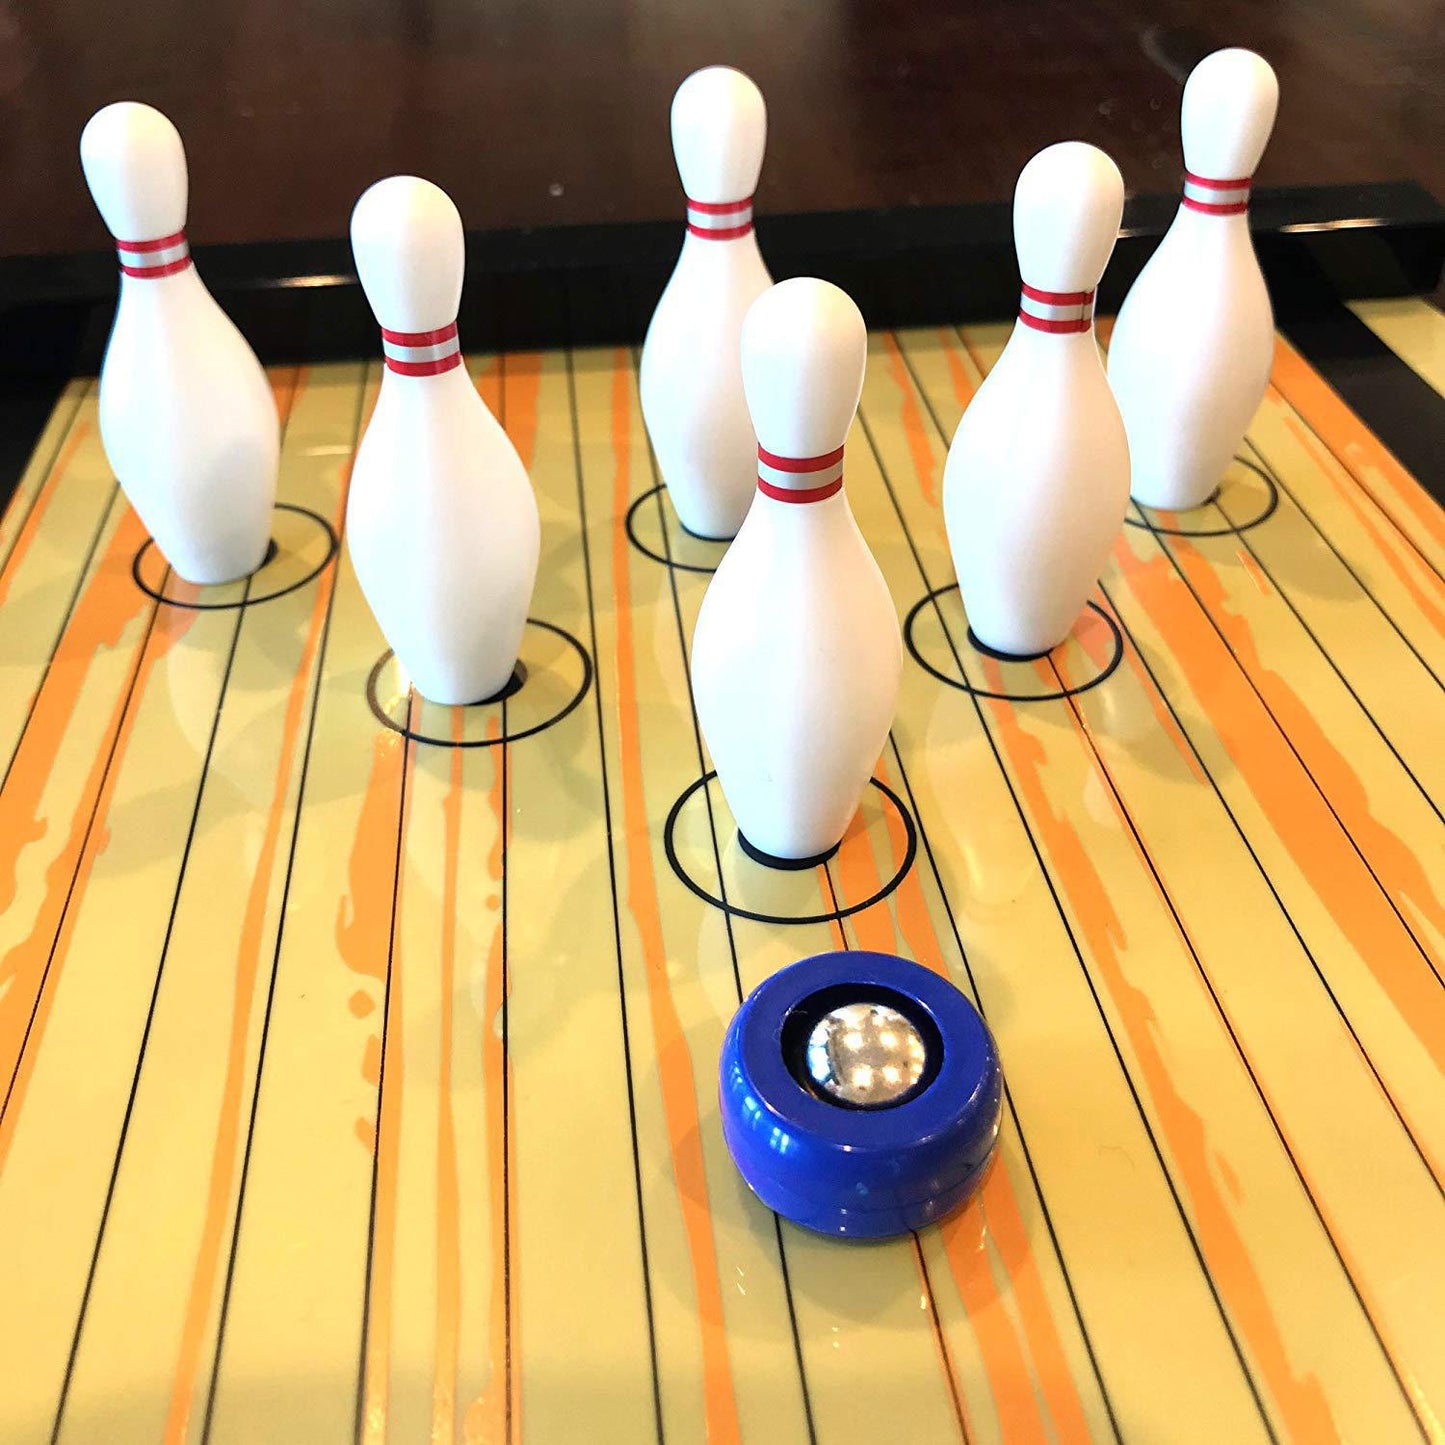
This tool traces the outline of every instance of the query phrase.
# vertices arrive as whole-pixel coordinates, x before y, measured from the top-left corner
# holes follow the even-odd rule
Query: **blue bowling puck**
[[[811,956],[780,971],[754,990],[740,1007],[725,1036],[720,1063],[720,1099],[724,1136],[737,1168],[762,1202],[789,1220],[822,1233],[862,1238],[898,1235],[938,1220],[970,1198],[981,1183],[997,1139],[1002,1103],[1002,1075],[996,1048],[986,1025],[966,997],[945,978],[909,960],[880,952],[844,951]]]

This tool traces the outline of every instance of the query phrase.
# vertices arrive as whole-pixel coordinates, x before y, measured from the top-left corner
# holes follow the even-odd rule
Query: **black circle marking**
[[[1227,521],[1225,526],[1205,528],[1167,527],[1154,522],[1149,518],[1149,512],[1157,509],[1145,509],[1143,504],[1135,503],[1142,515],[1142,519],[1126,516],[1125,524],[1159,535],[1187,538],[1202,538],[1235,535],[1259,526],[1273,515],[1279,505],[1279,490],[1272,477],[1263,469],[1247,458],[1236,456],[1234,461],[1257,475],[1264,483],[1267,495],[1263,508],[1254,516],[1238,523],[1230,523],[1220,502],[1223,486],[1218,487],[1201,506],[1214,504]]]
[[[582,664],[582,678],[574,695],[556,712],[542,721],[515,733],[503,731],[496,737],[460,740],[423,733],[396,722],[381,705],[377,695],[377,687],[382,671],[394,654],[389,648],[379,657],[369,673],[366,688],[368,704],[375,718],[390,730],[410,740],[439,747],[468,749],[493,747],[503,743],[515,743],[552,727],[569,715],[583,700],[591,684],[593,672],[591,658],[581,643],[566,630],[540,619],[528,618],[526,625],[543,629],[559,637],[575,651]],[[468,706],[479,707],[497,704],[518,694],[526,684],[529,673],[524,663],[519,663],[507,685],[493,697]]]
[[[666,491],[665,484],[660,484],[639,495],[629,506],[625,519],[625,531],[630,543],[638,552],[661,565],[677,570],[710,576],[716,569],[716,565],[703,565],[685,562],[652,550],[639,537],[636,524],[636,517],[643,505]],[[726,546],[731,539],[705,538],[689,531],[678,519],[678,526],[690,537],[697,541]]]
[[[283,597],[302,588],[319,576],[334,559],[339,549],[339,538],[327,519],[309,509],[291,504],[277,503],[276,508],[309,518],[325,531],[328,541],[327,553],[314,568],[301,578],[274,591],[227,602],[185,601],[169,597],[146,581],[142,574],[143,559],[156,544],[149,536],[134,555],[131,568],[133,580],[142,592],[160,604],[183,610],[198,611],[226,611],[251,607]],[[261,564],[249,576],[254,580],[279,554],[279,548],[273,536]]]
[[[685,870],[678,855],[675,843],[675,831],[682,810],[693,795],[708,786],[717,776],[716,771],[709,771],[687,787],[673,804],[664,827],[664,847],[669,864],[677,877],[695,896],[732,916],[766,924],[789,925],[808,925],[839,921],[874,906],[895,891],[915,862],[918,844],[916,825],[906,806],[892,789],[877,779],[870,779],[870,786],[879,790],[898,813],[905,829],[906,843],[903,859],[894,874],[871,897],[847,907],[807,916],[769,915],[736,906],[710,893]]]
[[[903,630],[906,647],[916,663],[937,680],[952,688],[980,698],[1017,702],[1037,702],[1056,701],[1075,696],[1098,686],[1109,678],[1123,661],[1124,641],[1121,631],[1110,615],[1092,601],[1087,607],[1101,617],[1112,633],[1113,651],[1101,672],[1077,685],[1047,692],[1027,693],[988,690],[974,687],[966,679],[950,676],[925,659],[914,637],[915,624],[921,612],[930,605],[937,607],[938,599],[949,592],[958,590],[958,583],[952,583],[927,593],[908,613]],[[968,640],[988,655],[1010,661],[1020,660],[984,648],[975,641],[970,627]]]
[[[999,661],[1010,662],[1021,662],[1034,661],[1048,656],[1049,649],[1029,654],[1012,654],[994,648],[979,639],[972,627],[968,626],[966,632],[967,640],[974,649],[984,655]]]
[[[823,864],[836,855],[841,846],[841,842],[819,854],[804,858],[792,859],[770,854],[753,846],[739,828],[737,832],[738,842],[743,852],[749,857],[762,865],[785,871],[803,871]]]
[[[679,516],[678,524],[684,533],[695,540],[706,543],[728,545],[734,538],[724,536],[716,537],[705,534],[699,533],[688,527]]]
[[[500,704],[518,693],[524,686],[528,673],[525,663],[519,660],[506,684],[494,694],[477,702],[473,706],[486,706]]]

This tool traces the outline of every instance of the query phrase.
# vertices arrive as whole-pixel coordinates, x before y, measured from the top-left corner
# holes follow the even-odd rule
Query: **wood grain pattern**
[[[342,552],[311,581],[266,601],[268,569],[238,588],[146,596],[129,571],[144,534],[112,486],[85,380],[67,390],[0,527],[0,898],[0,1435],[7,1441],[801,1440],[1409,1440],[1438,1437],[1445,1396],[1445,1070],[1444,586],[1437,521],[1411,479],[1283,344],[1272,386],[1216,502],[1191,514],[1135,514],[1068,643],[1037,663],[997,663],[970,650],[956,591],[918,608],[895,728],[839,856],[811,873],[774,875],[742,857],[721,791],[692,788],[708,765],[688,693],[688,641],[718,547],[684,537],[657,482],[626,348],[471,358],[471,373],[531,467],[545,531],[534,618],[523,647],[528,683],[504,705],[448,711],[408,697]],[[714,1077],[722,1032],[743,994],[793,957],[842,946],[900,951],[948,975],[978,1003],[998,1038],[1008,1082],[999,1162],[978,1201],[938,1229],[873,1247],[832,1243],[776,1221],[741,1185],[720,1138]],[[876,334],[847,469],[849,498],[903,616],[952,579],[939,503],[946,440],[1007,335],[986,327]],[[281,498],[342,526],[350,456],[376,387],[375,368],[344,364],[276,374],[284,432]],[[1436,385],[1439,316],[1395,308],[1366,318]]]

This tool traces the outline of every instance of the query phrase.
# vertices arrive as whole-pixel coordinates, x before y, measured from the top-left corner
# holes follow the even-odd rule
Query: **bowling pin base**
[[[1140,506],[1156,511],[1171,511],[1176,512],[1191,511],[1211,504],[1217,500],[1222,490],[1222,483],[1216,485],[1199,501],[1182,500],[1166,500],[1160,499],[1150,500],[1149,498],[1131,493],[1131,500]]]
[[[678,517],[678,524],[688,536],[703,542],[723,544],[731,543],[733,536],[713,536],[695,531],[684,523]]]
[[[840,844],[835,844],[827,850],[817,855],[801,858],[783,858],[765,852],[757,848],[748,841],[739,829],[737,835],[739,846],[748,857],[764,866],[789,871],[800,871],[822,865],[829,860],[838,852]]]
[[[524,684],[527,676],[525,664],[518,662],[507,682],[503,687],[490,695],[479,699],[450,699],[433,696],[419,685],[414,684],[416,692],[424,701],[437,706],[458,707],[479,707],[497,704],[508,699],[520,691]]]
[[[519,661],[515,666],[510,677],[505,685],[495,693],[474,705],[478,706],[496,704],[508,699],[520,691],[526,682],[527,672],[525,664]]]
[[[236,573],[228,568],[220,569],[220,573],[214,574],[203,568],[191,568],[183,570],[182,566],[167,560],[178,578],[189,585],[204,587],[217,587],[243,581],[256,575],[278,555],[278,546],[273,538],[268,538],[266,547],[259,560],[252,566]],[[197,574],[188,576],[188,571]]]
[[[985,643],[974,633],[971,626],[967,631],[967,640],[978,652],[997,660],[1011,662],[1022,662],[1038,660],[1048,656],[1053,649],[1051,648],[1036,652],[1023,654],[1011,653],[994,648]]]

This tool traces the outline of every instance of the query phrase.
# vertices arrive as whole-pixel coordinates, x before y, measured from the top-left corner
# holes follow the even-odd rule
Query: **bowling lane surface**
[[[379,381],[376,362],[272,370],[284,430],[275,557],[244,584],[197,590],[172,579],[115,487],[98,440],[93,380],[66,388],[0,521],[0,1435],[9,1441],[568,1439],[611,1441],[1421,1439],[1445,1414],[1445,823],[1445,515],[1287,341],[1277,340],[1271,386],[1217,498],[1193,512],[1131,511],[1089,608],[1066,643],[1036,663],[1001,663],[971,649],[944,538],[940,490],[947,439],[1008,334],[986,325],[874,334],[845,487],[906,629],[899,717],[839,855],[814,872],[775,874],[742,855],[690,706],[688,644],[719,547],[682,532],[648,451],[632,350],[470,356],[469,371],[534,478],[544,539],[520,691],[493,707],[440,709],[412,696],[365,604],[340,537],[352,455]],[[997,1037],[1008,1081],[1000,1157],[978,1201],[937,1229],[876,1246],[834,1244],[779,1222],[745,1191],[721,1142],[714,1075],[723,1032],[742,995],[793,958],[845,945],[900,952],[946,974],[976,1001]],[[1361,317],[1438,390],[1439,314],[1394,304]]]

